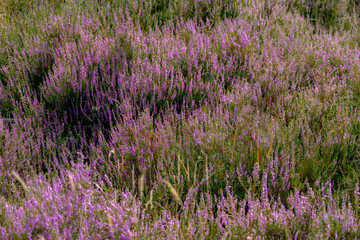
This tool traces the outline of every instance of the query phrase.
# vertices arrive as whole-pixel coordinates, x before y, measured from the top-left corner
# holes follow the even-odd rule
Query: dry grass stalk
[[[132,180],[133,192],[135,189],[135,170],[133,165],[132,170]]]
[[[11,173],[20,183],[22,187],[25,191],[25,192],[30,193],[28,186],[26,184],[18,174],[19,173],[17,173],[14,171],[11,172]]]
[[[197,162],[195,163],[194,174],[193,187],[195,187],[197,180],[197,174],[196,176],[197,168]]]
[[[210,193],[210,189],[209,178],[208,161],[207,156],[205,159],[206,177],[207,189],[208,193]]]
[[[150,205],[150,209],[153,209],[153,190],[151,190],[150,193],[150,200],[146,203],[145,207],[146,209],[148,205]]]
[[[177,168],[178,172],[177,179],[177,183],[179,186],[180,182],[180,162],[178,157],[178,162],[177,166],[178,170]]]
[[[110,162],[110,159],[112,155],[115,156],[115,152],[114,149],[112,149],[109,151],[108,158]]]
[[[353,17],[355,25],[357,25],[357,21],[356,10],[356,5],[354,1],[353,8]]]
[[[179,154],[177,157],[178,157],[178,161],[180,162],[183,167],[183,168],[185,171],[187,175],[188,181],[190,181],[189,173],[188,172],[181,159],[180,158]]]
[[[139,188],[140,196],[141,200],[143,198],[144,188],[145,173],[144,173],[140,176],[139,181]]]
[[[276,134],[275,133],[272,139],[271,144],[268,151],[267,156],[267,158],[269,158],[271,150],[272,150],[273,142]]]
[[[232,154],[231,159],[231,163],[234,159],[234,152],[236,141],[238,130],[237,128],[235,131],[235,134],[233,139]]]
[[[45,240],[45,237],[41,234],[37,234],[36,237],[38,240]]]
[[[33,197],[38,196],[36,197],[40,196],[34,193],[36,192],[31,192],[29,187],[28,187],[24,181],[19,175],[17,172],[13,171],[11,173],[20,183],[23,188],[27,194],[32,194]],[[44,212],[42,208],[37,208],[41,211],[40,212],[45,219],[47,219],[47,220],[49,224],[53,230],[51,231],[55,234],[56,238],[56,239],[60,239],[60,237],[58,233],[53,229],[55,229],[52,223],[49,221],[48,220],[46,216],[47,216]],[[42,236],[41,234],[40,236]],[[41,239],[40,237],[39,239]]]
[[[95,182],[93,182],[96,187],[103,193],[105,193],[105,191]]]
[[[72,191],[75,191],[75,185],[73,179],[73,178],[70,172],[68,172],[68,175],[69,181]]]
[[[109,213],[108,212],[107,217],[108,222],[110,229],[110,230],[112,234],[113,236],[115,232],[114,229],[113,222]]]
[[[180,205],[181,205],[182,207],[183,203],[181,199],[180,196],[176,190],[170,182],[166,180],[163,180],[168,187],[170,191],[175,198],[179,204]]]

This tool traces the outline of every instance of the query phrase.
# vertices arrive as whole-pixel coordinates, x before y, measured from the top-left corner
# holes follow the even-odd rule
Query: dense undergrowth
[[[182,0],[178,1],[160,0],[111,1],[107,0],[7,0],[0,3],[0,239],[286,239],[354,239],[360,236],[359,202],[360,72],[359,2],[342,0],[311,1],[303,0]]]

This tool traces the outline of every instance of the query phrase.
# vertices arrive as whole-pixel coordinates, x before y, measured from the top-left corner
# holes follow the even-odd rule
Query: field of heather
[[[360,25],[360,0],[57,0],[0,0],[0,239],[337,239],[360,239]]]

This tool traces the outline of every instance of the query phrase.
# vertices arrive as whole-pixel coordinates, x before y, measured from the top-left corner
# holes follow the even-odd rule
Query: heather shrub
[[[184,239],[285,239],[290,238],[313,239],[354,239],[359,237],[359,152],[359,67],[357,6],[347,1],[314,1],[167,1],[163,0],[133,1],[92,0],[88,1],[23,1],[1,4],[5,13],[0,36],[0,187],[0,238],[7,239],[103,239]]]
[[[6,183],[1,190],[3,196],[7,197],[16,196],[16,191],[12,189],[13,178],[10,173],[14,171],[18,172],[21,176],[26,176],[29,170],[33,174],[45,174],[49,177],[57,173],[59,170],[69,168],[69,163],[68,158],[72,158],[72,155],[66,146],[66,143],[59,141],[59,135],[63,131],[63,127],[58,123],[42,122],[42,119],[36,119],[28,117],[11,124],[11,130],[9,124],[1,121],[0,133],[2,149],[0,153],[1,165],[1,180]],[[43,159],[52,159],[48,161],[43,161]]]

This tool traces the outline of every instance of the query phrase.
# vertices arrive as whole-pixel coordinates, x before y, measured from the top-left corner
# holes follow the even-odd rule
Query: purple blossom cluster
[[[261,198],[257,198],[249,189],[247,198],[241,200],[233,194],[230,186],[225,187],[226,193],[217,197],[200,191],[201,183],[189,191],[181,208],[175,213],[165,209],[156,217],[152,216],[155,206],[142,203],[133,193],[106,188],[105,183],[94,178],[94,173],[82,163],[73,164],[73,171],[63,172],[50,183],[46,178],[39,176],[22,184],[23,190],[19,195],[23,195],[16,204],[10,203],[2,197],[1,202],[1,219],[0,236],[4,239],[16,237],[23,239],[50,239],[54,238],[81,239],[101,239],[105,238],[128,239],[150,238],[155,239],[202,238],[240,238],[255,239],[261,236],[267,238],[294,238],[298,239],[311,238],[346,238],[358,235],[359,228],[357,216],[349,201],[349,196],[344,196],[340,199],[333,197],[330,183],[314,188],[310,187],[306,194],[296,190],[282,203],[281,199],[272,199],[267,196],[268,192],[266,176],[263,176]]]
[[[13,6],[5,5],[9,15],[17,13],[21,17],[2,30],[0,52],[0,239],[294,239],[354,239],[360,237],[359,228],[359,136],[360,58],[357,17],[349,20],[350,28],[334,29],[312,24],[302,12],[304,7],[309,15],[316,5],[321,11],[338,8],[335,1],[323,6],[317,2],[287,0],[277,1],[173,1],[157,0],[124,2],[97,0],[85,7],[85,1],[54,1],[54,8],[44,9],[41,0],[25,11],[19,2],[13,1]]]

